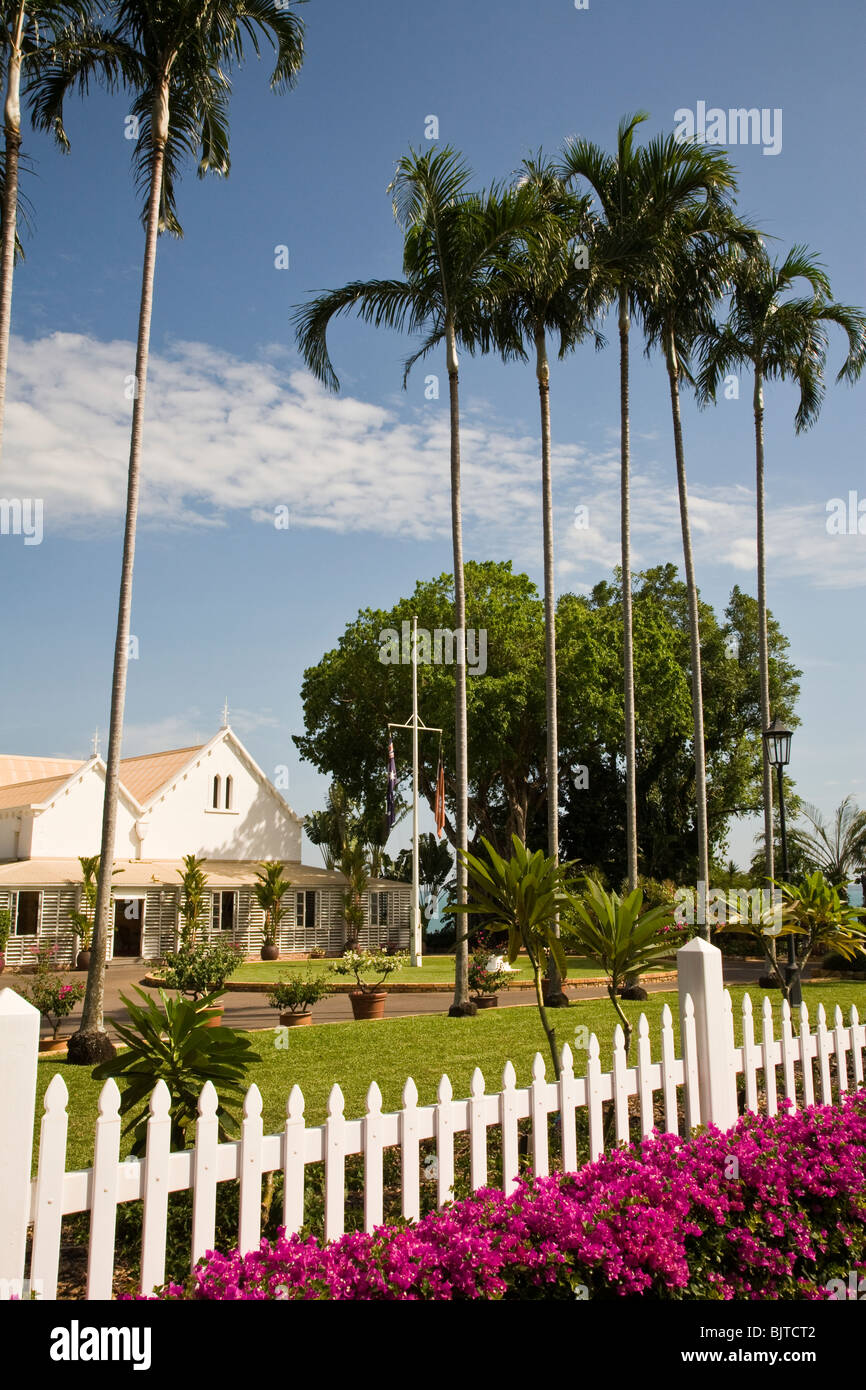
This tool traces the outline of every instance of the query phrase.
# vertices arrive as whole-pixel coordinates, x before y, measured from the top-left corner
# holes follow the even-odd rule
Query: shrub
[[[655,1299],[827,1299],[829,1281],[866,1268],[866,1092],[860,1090],[836,1106],[819,1106],[769,1119],[748,1114],[727,1134],[712,1128],[687,1141],[675,1135],[654,1135],[635,1147],[618,1149],[576,1172],[521,1183],[511,1197],[487,1188],[426,1216],[414,1225],[379,1226],[370,1234],[350,1233],[325,1246],[312,1237],[281,1236],[247,1255],[211,1253],[184,1285],[170,1284],[157,1296],[170,1299],[435,1300],[491,1299],[522,1300],[643,1296]],[[738,1181],[730,1181],[732,1158],[738,1163]]]
[[[390,956],[381,951],[358,951],[349,948],[331,968],[332,973],[342,976],[354,975],[356,990],[362,993],[370,993],[380,989],[388,976],[408,964],[408,953],[398,953]],[[365,975],[374,975],[379,978],[373,980],[364,980]]]
[[[224,989],[226,981],[243,961],[243,949],[231,943],[216,942],[212,944],[182,946],[180,951],[166,954],[163,981],[166,988],[173,989],[196,1000],[208,995],[221,993]]]
[[[66,981],[51,967],[47,970],[41,970],[37,967],[36,977],[30,988],[23,991],[24,996],[52,1026],[52,1037],[56,1040],[62,1020],[70,1015],[85,993],[84,983]]]
[[[11,912],[7,909],[0,909],[0,955],[5,951],[11,931]]]
[[[320,975],[309,972],[303,975],[298,974],[278,981],[267,995],[268,1004],[272,1008],[294,1013],[305,1013],[320,1000],[334,993],[327,981]]]

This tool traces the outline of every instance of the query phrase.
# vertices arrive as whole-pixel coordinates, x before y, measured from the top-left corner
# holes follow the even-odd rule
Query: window
[[[314,890],[298,891],[296,897],[297,927],[316,927],[316,899],[317,895]]]
[[[41,896],[40,891],[19,891],[16,896],[14,934],[21,936],[26,935],[37,935],[38,931]]]
[[[220,796],[221,780],[219,775],[215,775],[213,779],[212,804],[213,809],[220,809]]]
[[[235,924],[235,915],[236,895],[233,890],[215,891],[212,895],[212,931],[232,932]]]
[[[389,900],[390,894],[384,891],[371,891],[369,896],[370,900],[370,926],[388,927],[389,923]]]
[[[231,775],[226,776],[225,791],[225,809],[228,810],[232,809],[233,789],[233,779]]]

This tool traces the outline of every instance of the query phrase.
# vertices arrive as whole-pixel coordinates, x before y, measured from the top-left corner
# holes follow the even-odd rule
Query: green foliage
[[[656,964],[662,957],[670,954],[670,943],[662,940],[662,929],[674,919],[672,899],[646,909],[640,887],[623,897],[616,893],[608,893],[593,879],[587,877],[583,894],[572,894],[561,927],[563,938],[568,946],[597,961],[608,978],[611,989],[619,990],[627,975],[638,974]]]
[[[11,932],[11,927],[12,921],[11,912],[7,909],[0,909],[0,955],[5,951]]]
[[[831,884],[820,870],[816,870],[798,883],[779,883],[783,898],[782,920],[792,930],[797,930],[806,937],[801,963],[806,964],[813,951],[826,952],[831,951],[852,961],[866,944],[863,922],[864,909],[849,906],[835,885]]]
[[[468,978],[470,994],[496,994],[507,985],[510,973],[502,968],[495,970],[488,969],[488,963],[493,953],[489,946],[479,946],[470,954]]]
[[[283,865],[280,861],[262,861],[257,871],[254,892],[258,903],[264,913],[264,942],[268,945],[276,945],[280,924],[289,910],[288,906],[283,906],[282,899],[292,886],[291,881],[282,877]]]
[[[181,938],[183,947],[189,949],[194,948],[197,931],[204,924],[206,908],[207,878],[202,868],[205,859],[198,859],[193,853],[183,857],[184,870],[178,872],[181,879],[181,904],[180,911],[182,919]]]
[[[84,905],[84,911],[73,910],[69,914],[69,918],[75,927],[79,942],[79,950],[84,951],[89,950],[91,944],[97,896],[97,884],[100,858],[99,854],[91,856],[78,856],[82,872],[82,894]],[[120,869],[114,869],[113,874],[119,873]]]
[[[236,1102],[243,1098],[245,1072],[250,1063],[262,1061],[247,1038],[226,1027],[208,1027],[208,1019],[214,1017],[216,996],[206,996],[196,1005],[182,998],[173,1000],[160,990],[161,1008],[147,992],[136,988],[141,1004],[121,995],[130,1020],[113,1025],[127,1047],[114,1058],[97,1066],[92,1073],[97,1081],[113,1078],[123,1083],[120,1113],[126,1120],[124,1133],[134,1135],[133,1154],[141,1155],[145,1148],[149,1097],[158,1081],[163,1080],[169,1089],[172,1145],[182,1149],[193,1135],[201,1087],[210,1080],[220,1096],[217,1112],[221,1137],[230,1137],[239,1127]]]
[[[166,955],[162,979],[166,988],[176,990],[194,1000],[223,992],[226,981],[244,960],[242,947],[226,942],[215,942],[210,944],[205,943],[197,946],[181,946],[180,950]]]
[[[70,1015],[79,1001],[84,997],[85,987],[81,982],[70,982],[61,975],[55,963],[56,947],[45,940],[37,949],[36,966],[32,984],[21,991],[23,995],[51,1025],[56,1040],[62,1019]]]
[[[327,981],[321,976],[308,971],[303,975],[298,975],[277,982],[267,996],[269,1006],[282,1012],[288,1011],[304,1013],[321,1000],[333,993]]]
[[[807,823],[806,827],[795,825],[788,831],[789,854],[791,846],[798,850],[810,869],[819,868],[831,883],[844,889],[853,876],[863,871],[866,860],[866,811],[859,810],[851,795],[848,795],[835,811],[832,822],[828,822],[816,807],[805,801],[799,806],[799,814]]]
[[[389,955],[380,951],[358,951],[350,948],[330,968],[332,972],[340,976],[353,976],[357,987],[361,992],[370,993],[380,988],[387,976],[404,967],[408,962],[408,953],[404,952]],[[379,977],[373,980],[363,977],[373,975]]]

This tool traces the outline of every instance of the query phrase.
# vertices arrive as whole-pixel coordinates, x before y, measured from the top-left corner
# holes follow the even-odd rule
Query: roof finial
[[[223,717],[222,728],[229,728],[229,705],[227,697],[226,698],[223,709]]]
[[[96,757],[100,757],[99,736],[99,730],[97,726],[94,732],[92,743],[92,756]]]

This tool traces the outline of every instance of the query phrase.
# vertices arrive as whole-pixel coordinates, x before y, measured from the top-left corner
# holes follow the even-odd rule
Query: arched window
[[[213,792],[212,805],[214,809],[219,809],[220,805],[220,798],[221,780],[219,775],[215,775],[213,779]]]
[[[225,793],[225,809],[228,810],[232,809],[233,785],[233,779],[231,775],[226,776]]]

